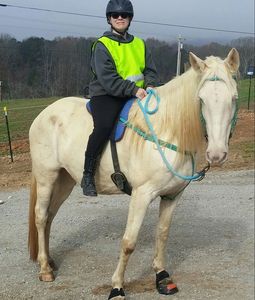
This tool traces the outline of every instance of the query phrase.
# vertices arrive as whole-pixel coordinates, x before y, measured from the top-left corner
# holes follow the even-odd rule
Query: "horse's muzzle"
[[[206,158],[209,163],[213,166],[218,165],[222,165],[227,159],[228,154],[227,152],[219,151],[207,151],[206,154]]]

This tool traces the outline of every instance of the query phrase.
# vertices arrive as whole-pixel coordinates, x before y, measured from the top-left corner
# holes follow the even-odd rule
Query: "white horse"
[[[205,121],[208,140],[208,146],[206,150],[206,159],[211,164],[221,164],[226,161],[228,152],[228,145],[232,122],[235,112],[237,92],[236,83],[233,77],[238,71],[239,65],[239,55],[236,49],[232,49],[224,60],[212,56],[202,60],[190,52],[190,60],[191,68],[182,75],[177,77],[161,87],[155,88],[160,101],[159,109],[150,119],[157,137],[165,142],[166,147],[169,142],[177,146],[177,151],[163,146],[165,158],[173,168],[174,173],[170,171],[162,159],[154,142],[144,139],[131,129],[127,128],[124,137],[117,145],[121,169],[126,176],[133,189],[131,197],[126,228],[122,241],[118,265],[112,277],[112,289],[109,299],[125,299],[123,288],[124,275],[130,255],[134,251],[139,231],[149,204],[157,197],[161,195],[159,219],[156,236],[155,256],[153,262],[153,267],[156,273],[156,284],[159,292],[165,294],[171,294],[177,291],[176,285],[172,283],[165,269],[164,253],[173,211],[184,187],[188,183],[180,176],[192,176],[193,165],[191,155],[186,155],[187,151],[195,156],[201,149],[201,142],[203,138],[203,126],[201,122],[201,113]],[[61,204],[67,199],[76,183],[80,184],[82,176],[84,161],[84,152],[88,138],[93,126],[92,119],[85,107],[85,100],[80,98],[70,97],[56,101],[39,114],[32,124],[29,134],[32,163],[32,178],[30,204],[29,231],[29,246],[31,259],[38,260],[41,268],[39,278],[43,281],[54,281],[54,275],[49,250],[49,240],[51,224]],[[110,148],[108,144],[103,154],[96,175],[96,184],[98,192],[104,194],[115,194],[120,193],[109,177],[114,172]],[[136,101],[132,106],[129,116],[129,123],[140,130],[149,133],[147,125],[139,106]],[[154,108],[155,102],[155,96],[149,106]]]

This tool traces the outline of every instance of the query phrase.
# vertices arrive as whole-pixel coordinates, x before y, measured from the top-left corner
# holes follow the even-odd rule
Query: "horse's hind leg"
[[[52,193],[54,186],[54,184],[58,176],[58,171],[45,171],[44,176],[36,176],[37,184],[37,199],[35,207],[35,224],[37,229],[38,237],[38,252],[37,259],[41,268],[39,279],[45,281],[53,281],[54,277],[53,273],[48,261],[48,255],[46,238],[45,231],[48,218],[48,211],[50,204]]]
[[[155,254],[153,263],[153,267],[156,273],[156,286],[160,294],[175,294],[178,290],[175,284],[174,285],[170,279],[170,275],[165,271],[165,250],[172,218],[173,216],[173,212],[176,206],[179,196],[172,200],[166,198],[161,199],[160,203],[159,218],[156,235],[156,239]]]
[[[49,248],[49,240],[50,230],[51,224],[59,208],[65,199],[68,197],[72,190],[75,183],[74,181],[66,171],[61,169],[60,171],[50,173],[50,176],[47,176],[48,182],[43,182],[41,181],[37,182],[37,200],[35,209],[36,219],[36,225],[38,233],[38,261],[41,267],[39,279],[43,281],[54,281],[54,276],[50,265]]]
[[[56,267],[53,260],[51,258],[49,254],[49,242],[51,225],[54,218],[63,202],[66,200],[72,191],[76,183],[70,175],[65,169],[61,169],[55,182],[54,187],[52,193],[50,204],[48,211],[48,217],[46,225],[45,234],[45,241],[47,254],[49,259],[49,263],[52,268],[55,269]]]

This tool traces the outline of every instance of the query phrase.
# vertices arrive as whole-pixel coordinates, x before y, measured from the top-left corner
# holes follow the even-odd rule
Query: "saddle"
[[[132,99],[128,100],[120,113],[118,120],[117,118],[116,124],[110,137],[110,140],[112,159],[115,172],[111,174],[111,178],[112,180],[119,190],[129,195],[131,195],[132,191],[132,188],[123,172],[122,173],[120,169],[118,155],[116,147],[116,142],[120,141],[123,137],[125,132],[126,127],[124,123],[119,120],[121,119],[127,121],[130,109],[135,99],[131,98]],[[91,115],[91,110],[90,103],[89,100],[86,104],[86,108]]]

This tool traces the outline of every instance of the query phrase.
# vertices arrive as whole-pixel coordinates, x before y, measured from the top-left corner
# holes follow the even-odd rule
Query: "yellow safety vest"
[[[128,43],[120,43],[111,39],[107,37],[103,36],[97,40],[103,43],[110,53],[113,59],[118,73],[123,79],[128,80],[135,82],[137,87],[144,87],[144,77],[143,73],[145,66],[145,49],[144,40],[134,37],[133,41]]]

